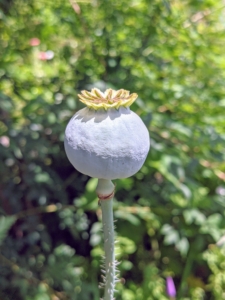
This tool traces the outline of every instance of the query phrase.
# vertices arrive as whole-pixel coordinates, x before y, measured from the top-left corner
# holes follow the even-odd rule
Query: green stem
[[[185,291],[187,288],[187,279],[190,274],[191,274],[191,270],[192,268],[195,255],[196,252],[190,246],[187,257],[186,262],[181,279],[181,284],[177,294],[177,298],[180,299],[184,297]]]
[[[112,300],[113,298],[114,289],[115,283],[115,264],[114,243],[114,234],[113,211],[112,206],[113,208],[113,198],[110,199],[101,201],[102,213],[103,225],[104,239],[105,261],[105,276],[104,280],[105,282],[105,287],[104,300]]]
[[[114,292],[116,276],[115,275],[116,264],[115,260],[114,241],[114,232],[113,209],[113,198],[114,186],[110,180],[100,179],[99,180],[97,188],[97,193],[99,197],[101,205],[102,211],[102,217],[103,227],[104,239],[105,261],[104,265],[105,269],[103,270],[104,274],[103,279],[103,283],[105,288],[103,300],[111,300],[115,299],[114,296]]]

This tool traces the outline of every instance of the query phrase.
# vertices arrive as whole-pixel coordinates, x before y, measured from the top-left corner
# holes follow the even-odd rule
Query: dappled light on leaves
[[[143,168],[134,177],[115,181],[117,192],[114,204],[118,239],[119,266],[122,279],[118,284],[117,300],[167,300],[166,278],[173,278],[178,298],[187,300],[218,299],[224,298],[224,256],[223,241],[225,224],[224,220],[225,160],[224,110],[225,104],[224,8],[222,2],[210,0],[204,1],[128,1],[85,1],[2,0],[0,4],[0,211],[0,240],[1,244],[0,267],[0,299],[36,300],[101,299],[97,286],[102,250],[102,233],[100,229],[100,208],[94,191],[96,182],[75,171],[66,158],[63,147],[64,130],[69,119],[84,106],[76,97],[83,90],[91,91],[95,87],[102,91],[109,89],[135,91],[139,96],[131,108],[140,116],[151,133],[151,151]]]

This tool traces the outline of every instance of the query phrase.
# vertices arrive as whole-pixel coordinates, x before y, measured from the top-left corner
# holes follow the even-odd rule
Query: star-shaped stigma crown
[[[104,93],[99,90],[100,89],[95,88],[90,91],[90,92],[85,90],[80,92],[82,94],[78,94],[79,100],[84,103],[87,107],[97,110],[102,108],[106,109],[115,108],[117,109],[122,106],[123,107],[127,107],[131,106],[138,96],[136,93],[134,93],[130,94],[130,92],[126,90],[122,89],[116,91],[112,89],[107,89]]]

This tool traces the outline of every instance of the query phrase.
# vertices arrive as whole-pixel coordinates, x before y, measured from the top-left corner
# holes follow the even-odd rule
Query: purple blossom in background
[[[169,297],[175,297],[176,295],[176,290],[174,282],[172,277],[167,277],[166,280],[166,287],[167,293]]]

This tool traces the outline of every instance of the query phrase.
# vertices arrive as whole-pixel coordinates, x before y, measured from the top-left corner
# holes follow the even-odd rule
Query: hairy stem
[[[112,206],[113,202],[113,198],[110,199],[101,201],[102,212],[103,224],[104,239],[105,261],[105,287],[104,300],[112,300],[113,298],[115,282],[114,280],[115,278],[115,264],[114,243],[114,233],[113,212]]]
[[[110,180],[99,179],[97,190],[97,194],[98,194],[102,210],[102,218],[103,226],[104,240],[105,260],[104,265],[105,269],[103,270],[104,274],[103,279],[103,283],[105,288],[104,292],[104,296],[103,300],[113,300],[114,296],[115,278],[116,280],[115,272],[116,264],[115,260],[114,243],[114,232],[113,209],[113,202],[114,186]]]

